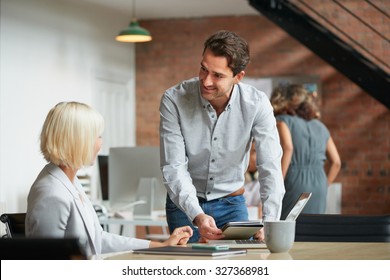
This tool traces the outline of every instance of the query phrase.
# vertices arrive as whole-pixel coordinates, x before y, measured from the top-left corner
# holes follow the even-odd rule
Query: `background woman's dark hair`
[[[274,108],[275,115],[283,114],[296,115],[306,120],[310,120],[318,117],[318,109],[314,102],[313,98],[309,95],[305,88],[301,85],[295,84],[285,85],[275,88],[272,94],[271,98],[271,102]]]
[[[306,120],[310,120],[316,118],[318,115],[318,111],[315,106],[312,100],[312,99],[309,98],[302,102],[296,110],[296,114],[302,118]]]
[[[212,53],[217,56],[222,56],[227,59],[229,68],[232,69],[233,75],[234,77],[239,73],[244,70],[250,61],[249,45],[245,40],[233,32],[222,30],[216,33],[210,37],[205,41],[204,46],[203,55],[208,48]]]

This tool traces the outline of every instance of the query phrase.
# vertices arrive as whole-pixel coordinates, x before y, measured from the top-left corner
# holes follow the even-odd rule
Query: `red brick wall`
[[[342,212],[346,214],[375,214],[390,213],[390,114],[388,109],[373,98],[278,27],[263,17],[259,16],[231,17],[221,17],[194,19],[156,20],[143,21],[141,25],[148,29],[153,34],[153,41],[136,45],[136,59],[137,145],[146,146],[159,146],[158,130],[159,124],[159,101],[164,91],[182,80],[198,75],[199,66],[204,40],[217,30],[224,29],[233,31],[244,37],[250,43],[251,53],[251,63],[247,69],[247,76],[256,77],[302,75],[319,76],[322,84],[322,119],[329,129],[339,150],[343,164],[342,169],[336,180],[342,183]]]

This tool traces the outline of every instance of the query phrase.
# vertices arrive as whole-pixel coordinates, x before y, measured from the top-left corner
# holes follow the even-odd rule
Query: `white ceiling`
[[[198,17],[219,16],[259,15],[260,13],[251,6],[249,4],[249,0],[137,0],[135,3],[135,14],[133,14],[133,4],[132,0],[82,0],[91,4],[93,4],[108,8],[122,14],[128,14],[130,18],[135,15],[138,20],[147,19],[157,19],[180,18]]]

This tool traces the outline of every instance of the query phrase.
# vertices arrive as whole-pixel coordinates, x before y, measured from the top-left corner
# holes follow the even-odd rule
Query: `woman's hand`
[[[170,236],[168,240],[164,241],[166,247],[167,246],[180,245],[186,245],[189,239],[193,234],[193,231],[191,227],[189,226],[184,226],[175,229]]]
[[[189,239],[193,234],[192,228],[189,226],[184,226],[175,229],[167,240],[163,242],[156,242],[152,241],[150,244],[150,247],[157,247],[168,246],[183,245],[187,244],[187,243]]]

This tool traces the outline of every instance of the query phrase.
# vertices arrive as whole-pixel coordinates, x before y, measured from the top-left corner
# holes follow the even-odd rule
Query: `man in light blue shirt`
[[[233,32],[219,31],[206,40],[200,65],[199,77],[187,80],[167,90],[162,97],[160,108],[160,136],[161,168],[168,193],[166,207],[167,219],[170,230],[183,225],[191,225],[195,230],[190,242],[197,242],[200,236],[204,239],[219,239],[223,237],[220,227],[230,221],[248,220],[248,214],[243,195],[244,191],[244,176],[249,160],[249,152],[253,139],[256,143],[257,159],[256,165],[258,169],[264,220],[278,220],[280,216],[282,199],[285,191],[281,169],[281,160],[282,152],[272,107],[267,96],[262,92],[249,85],[241,83],[249,60],[249,48],[247,42]],[[263,238],[261,232],[258,237]]]

